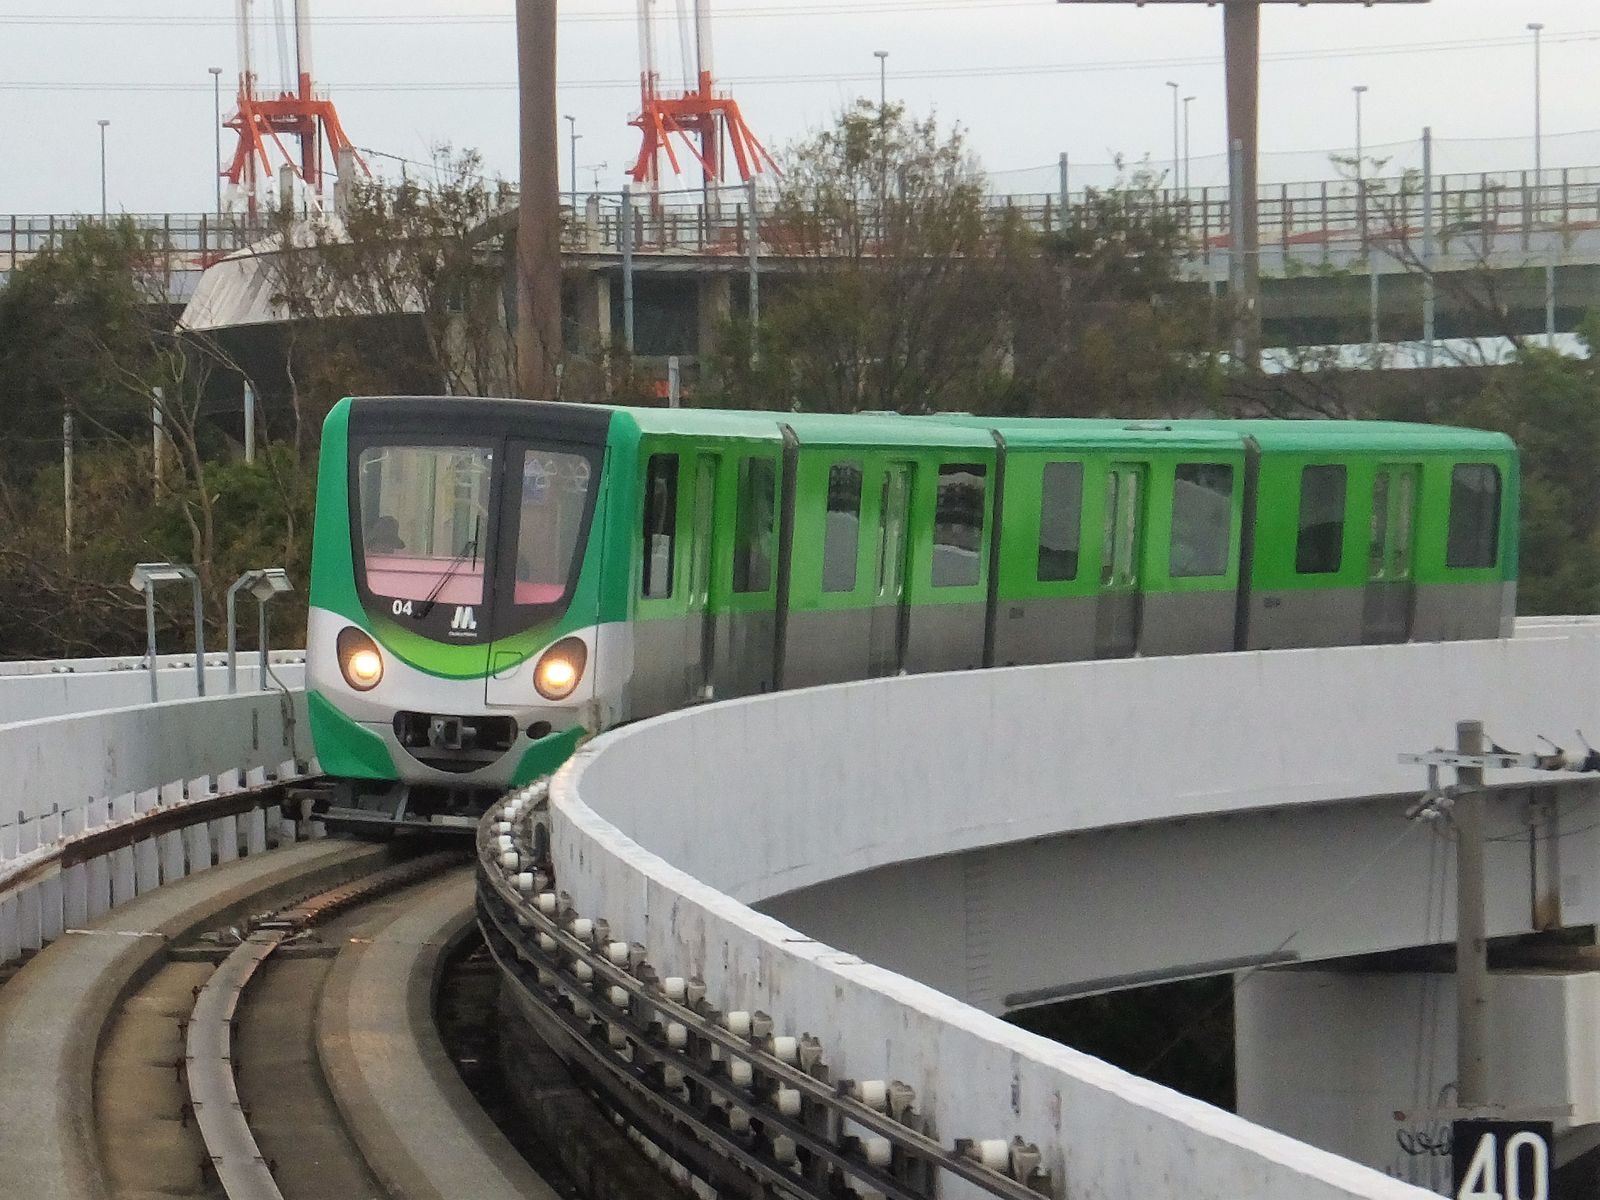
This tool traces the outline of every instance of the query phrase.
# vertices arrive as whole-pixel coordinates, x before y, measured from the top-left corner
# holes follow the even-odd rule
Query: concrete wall
[[[303,693],[286,699],[276,691],[182,701],[10,724],[0,727],[0,858],[8,845],[28,847],[30,831],[37,838],[39,820],[51,813],[77,811],[90,801],[158,788],[171,782],[277,766],[290,759],[308,760],[313,753],[305,721]]]
[[[0,725],[68,714],[146,704],[150,698],[149,677],[141,659],[104,659],[30,663],[0,663]],[[157,683],[160,701],[195,698],[196,680],[192,656],[162,656]],[[298,690],[304,687],[304,653],[299,651],[276,653],[267,686]],[[222,658],[207,655],[207,696],[227,694],[227,673]],[[258,657],[253,653],[238,663],[237,684],[239,691],[258,691]]]
[[[1157,822],[1042,838],[885,866],[760,901],[758,909],[811,936],[993,1012],[1139,983],[1210,974],[1278,959],[1311,961],[1441,942],[1454,937],[1454,873],[1448,840],[1432,824],[1405,821],[1406,799],[1388,798]],[[1600,787],[1570,776],[1559,803],[1529,808],[1526,788],[1497,792],[1488,806],[1487,927],[1493,937],[1600,920],[1600,891],[1591,882],[1600,870]]]
[[[1449,1122],[1430,1111],[1455,1104],[1456,1050],[1454,975],[1406,973],[1374,974],[1292,970],[1259,973],[1242,982],[1236,994],[1238,1098],[1241,1115],[1420,1185],[1447,1191],[1451,1159],[1428,1151],[1448,1135]],[[1513,1099],[1518,1110],[1573,1108],[1569,1117],[1556,1119],[1557,1129],[1600,1122],[1596,1029],[1600,1022],[1600,973],[1493,973],[1489,995],[1489,1075],[1495,1097]]]

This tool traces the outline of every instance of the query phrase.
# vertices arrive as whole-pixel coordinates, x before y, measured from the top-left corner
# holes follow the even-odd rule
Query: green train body
[[[1109,657],[1507,636],[1514,611],[1518,520],[1517,450],[1503,435],[1429,426],[1352,422],[1050,420],[759,413],[624,408],[469,398],[345,399],[328,417],[322,443],[308,640],[310,722],[322,769],[341,783],[330,814],[344,823],[429,824],[469,818],[490,794],[552,772],[587,733],[707,700],[876,676]]]

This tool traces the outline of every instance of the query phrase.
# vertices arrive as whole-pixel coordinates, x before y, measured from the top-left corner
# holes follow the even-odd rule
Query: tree
[[[945,134],[933,118],[910,118],[903,108],[857,103],[834,126],[802,141],[782,155],[785,173],[762,229],[771,267],[758,328],[734,320],[714,366],[720,385],[711,402],[738,406],[920,412],[954,409],[1008,413],[1142,412],[1166,405],[1198,406],[1213,390],[1207,314],[1185,297],[1176,270],[1183,254],[1175,215],[1153,204],[1154,182],[1141,173],[1125,188],[1091,194],[1066,228],[1045,233],[1030,227],[1021,210],[991,203],[986,179],[959,126]]]
[[[317,390],[320,374],[335,364],[342,379],[352,371],[408,385],[372,391],[416,391],[418,381],[428,381],[427,390],[480,395],[505,393],[515,379],[515,348],[508,329],[505,242],[516,212],[509,184],[484,176],[481,157],[474,151],[455,152],[445,145],[436,149],[429,180],[405,175],[398,184],[355,181],[337,217],[304,219],[289,210],[273,218],[275,251],[264,256],[276,303],[291,326],[287,366],[298,446],[305,447],[313,415],[305,412],[306,389]]]

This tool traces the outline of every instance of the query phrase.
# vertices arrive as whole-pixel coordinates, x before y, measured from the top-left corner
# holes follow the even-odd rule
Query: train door
[[[688,668],[689,700],[709,700],[713,696],[716,665],[716,616],[713,604],[713,588],[717,490],[720,460],[716,455],[701,454],[696,461],[691,522],[685,651]]]
[[[513,438],[504,446],[503,498],[499,500],[495,555],[496,569],[489,636],[497,643],[547,618],[574,586],[584,546],[581,539],[596,502],[596,460],[574,447],[539,445]],[[485,683],[485,699],[488,706],[517,707],[534,700],[531,666],[520,649],[495,649]],[[587,625],[595,613],[574,613]],[[590,672],[598,671],[598,658],[589,664]]]
[[[1369,541],[1368,572],[1363,609],[1363,641],[1367,644],[1402,643],[1411,638],[1415,605],[1414,548],[1420,474],[1420,466],[1413,464],[1381,464],[1374,477]]]
[[[876,579],[869,645],[869,673],[874,676],[893,675],[902,669],[908,637],[909,610],[907,600],[908,563],[911,546],[909,523],[913,476],[913,464],[900,462],[888,464],[884,471],[880,506]]]
[[[1138,645],[1142,614],[1141,573],[1144,537],[1147,471],[1142,464],[1116,463],[1107,469],[1100,587],[1096,610],[1095,655],[1100,658],[1128,657],[1134,654]]]

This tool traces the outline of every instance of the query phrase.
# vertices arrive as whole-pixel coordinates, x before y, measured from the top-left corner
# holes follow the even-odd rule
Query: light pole
[[[1539,22],[1531,22],[1526,28],[1534,34],[1534,120],[1536,188],[1539,183],[1542,170],[1542,32],[1544,25]]]
[[[879,117],[880,149],[880,187],[878,201],[878,221],[880,242],[883,238],[885,230],[884,213],[887,190],[887,160],[888,156],[887,137],[886,80],[886,63],[890,53],[886,50],[876,50],[873,55],[878,59],[880,68],[880,94]]]
[[[97,123],[100,128],[100,171],[101,211],[102,223],[106,222],[107,218],[106,145],[106,130],[111,121],[107,119],[99,119]]]
[[[1183,188],[1186,194],[1191,186],[1190,131],[1190,103],[1195,100],[1196,96],[1191,95],[1183,97]]]
[[[213,66],[207,69],[213,78],[214,88],[214,160],[213,167],[215,190],[215,202],[216,214],[220,223],[222,214],[221,161],[220,79],[223,69],[217,66]]]
[[[576,212],[578,203],[577,143],[581,136],[576,132],[576,118],[571,115],[565,115],[563,119],[569,123],[571,176],[572,196],[571,202],[573,211]]]
[[[1167,81],[1165,85],[1171,89],[1172,99],[1173,180],[1172,186],[1175,191],[1181,185],[1180,128],[1180,85],[1173,81]]]
[[[1364,251],[1366,244],[1366,234],[1367,230],[1365,216],[1366,204],[1364,190],[1363,141],[1362,118],[1362,98],[1368,90],[1368,84],[1352,86],[1355,99],[1355,161],[1357,192],[1357,215],[1360,228],[1361,243]]]

